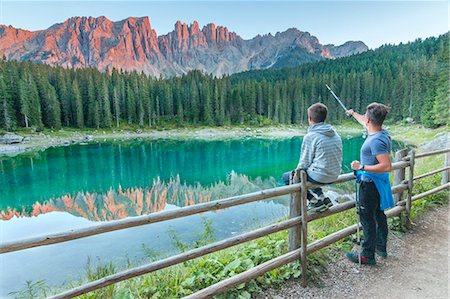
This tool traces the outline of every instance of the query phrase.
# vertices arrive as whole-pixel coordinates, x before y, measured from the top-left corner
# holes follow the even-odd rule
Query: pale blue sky
[[[62,22],[72,16],[97,16],[104,15],[115,22],[130,16],[148,16],[153,29],[160,35],[173,30],[174,23],[178,20],[188,23],[198,19],[200,26],[213,22],[219,25],[224,25],[245,39],[251,38],[258,34],[274,33],[293,27],[309,32],[317,37],[322,44],[341,44],[349,40],[363,40],[369,47],[374,48],[386,43],[400,43],[442,34],[449,30],[449,1],[288,1],[284,2],[266,1],[113,1],[10,1],[0,0],[0,24],[11,25],[15,27],[31,30],[45,29],[56,23]]]

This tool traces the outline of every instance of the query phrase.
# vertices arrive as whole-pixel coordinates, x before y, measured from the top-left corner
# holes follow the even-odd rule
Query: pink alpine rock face
[[[276,64],[279,59],[286,58],[290,49],[297,48],[306,50],[312,60],[342,57],[366,51],[368,47],[362,42],[348,42],[341,46],[321,45],[316,37],[293,28],[274,35],[268,34],[263,36],[259,35],[249,40],[244,40],[234,32],[230,32],[227,27],[208,24],[201,29],[197,21],[189,25],[180,21],[175,22],[174,30],[165,35],[158,36],[147,17],[130,17],[120,21],[114,22],[103,16],[98,17],[73,17],[62,23],[55,24],[47,29],[33,32],[8,26],[0,25],[0,56],[9,60],[30,61],[72,68],[94,67],[102,71],[114,68],[129,71],[135,70],[150,75],[164,77],[183,74],[191,70],[197,69],[218,76],[249,70],[268,68]]]

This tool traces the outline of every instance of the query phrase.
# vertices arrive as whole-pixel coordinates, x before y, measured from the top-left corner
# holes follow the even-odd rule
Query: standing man
[[[382,129],[383,123],[389,111],[388,107],[379,103],[370,103],[364,116],[348,109],[347,114],[352,116],[362,125],[368,129],[368,136],[362,146],[361,151],[361,161],[354,160],[351,164],[351,168],[357,172],[357,179],[360,183],[359,194],[359,203],[360,219],[362,226],[364,235],[361,253],[348,252],[346,255],[349,260],[358,263],[359,261],[363,264],[376,264],[375,253],[383,257],[387,257],[387,251],[386,249],[388,230],[387,220],[383,210],[394,206],[394,203],[389,180],[389,173],[392,167],[390,159],[391,145],[391,139],[387,131]]]
[[[300,160],[296,169],[306,170],[307,176],[307,180],[314,184],[326,184],[334,182],[340,174],[342,159],[342,142],[340,137],[331,125],[324,123],[328,112],[327,107],[321,103],[315,103],[308,108],[308,117],[309,125],[308,132],[304,137],[302,144]],[[330,199],[324,196],[322,189],[320,187],[308,191],[307,195],[308,201],[308,211],[312,213],[316,213],[324,211],[333,205]],[[282,179],[287,186],[293,172],[284,173]]]

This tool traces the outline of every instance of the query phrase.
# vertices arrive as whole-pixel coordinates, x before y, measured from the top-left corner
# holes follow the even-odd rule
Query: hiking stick
[[[327,84],[325,84],[327,88],[331,93],[343,109],[347,112],[348,110],[346,107],[339,98]]]
[[[359,249],[359,251],[360,251],[358,256],[359,268],[361,267],[361,248],[360,231],[359,227],[360,223],[360,211],[359,192],[359,185],[357,181],[355,181],[355,192],[356,192],[355,196],[356,202],[356,206],[357,224],[357,241]]]

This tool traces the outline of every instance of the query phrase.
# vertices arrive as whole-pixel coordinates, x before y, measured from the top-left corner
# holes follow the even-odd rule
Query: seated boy
[[[328,112],[327,107],[321,103],[312,104],[308,109],[308,119],[310,126],[307,133],[304,137],[301,150],[300,160],[296,169],[301,169],[306,171],[308,181],[314,184],[326,184],[331,183],[336,180],[339,175],[342,161],[342,142],[340,137],[331,125],[324,123]],[[309,202],[308,205],[308,211],[315,213],[324,211],[333,205],[330,199],[324,196],[321,188],[308,189],[307,197]],[[288,172],[283,174],[283,182],[288,185],[293,172]]]

